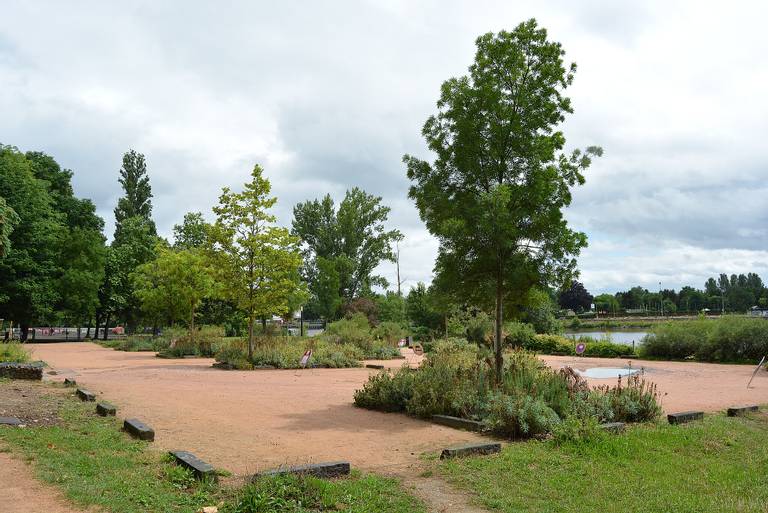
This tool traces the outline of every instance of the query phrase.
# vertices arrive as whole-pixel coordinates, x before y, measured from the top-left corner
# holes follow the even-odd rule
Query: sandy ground
[[[757,373],[749,390],[747,384],[757,365],[730,365],[688,362],[669,362],[634,360],[630,363],[634,369],[644,369],[646,378],[656,384],[661,394],[661,402],[664,410],[668,413],[690,410],[700,410],[709,412],[722,410],[732,406],[751,404],[768,404],[768,372],[762,370]],[[567,365],[580,370],[598,367],[625,367],[630,361],[615,359],[545,356],[541,357],[554,369]],[[614,385],[617,379],[588,379],[589,383],[595,385],[605,384]]]
[[[151,353],[125,353],[103,348],[90,343],[33,344],[34,357],[45,361],[56,370],[57,375],[46,375],[46,379],[59,380],[72,376],[81,385],[116,405],[120,418],[137,417],[152,426],[156,433],[155,445],[162,449],[191,451],[206,461],[241,476],[283,465],[348,459],[354,467],[386,474],[407,474],[419,466],[419,457],[423,452],[439,450],[447,445],[482,439],[477,435],[436,425],[399,414],[386,414],[355,408],[352,404],[353,393],[377,370],[363,369],[336,369],[225,371],[212,368],[213,360],[200,358],[176,360],[158,359]],[[393,360],[379,363],[398,368],[407,361]]]
[[[8,453],[0,452],[0,513],[77,513],[82,510],[77,510],[68,503],[61,492],[52,486],[43,484],[33,477],[31,468],[20,460],[13,457]]]
[[[353,394],[375,370],[347,369],[224,371],[211,368],[212,359],[165,360],[154,357],[153,353],[124,353],[87,343],[33,344],[35,357],[46,361],[58,371],[47,379],[60,380],[74,376],[80,384],[117,405],[121,417],[136,417],[155,427],[158,448],[188,450],[219,467],[244,475],[281,465],[347,459],[357,468],[401,475],[417,472],[421,453],[438,450],[447,445],[481,439],[476,435],[435,425],[398,414],[387,414],[358,409],[352,405]],[[632,366],[645,368],[647,377],[658,385],[663,395],[662,402],[666,412],[694,409],[713,411],[737,404],[768,403],[768,372],[760,372],[749,390],[745,387],[754,367],[716,364],[634,361]],[[579,369],[624,366],[623,360],[547,356],[543,358],[554,367],[569,365]],[[380,362],[389,367],[399,367],[403,360]],[[589,380],[595,384],[616,383],[612,380]],[[419,359],[411,355],[408,363],[416,365]]]

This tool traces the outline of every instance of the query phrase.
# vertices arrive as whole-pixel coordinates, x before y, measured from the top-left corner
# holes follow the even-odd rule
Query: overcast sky
[[[338,200],[353,185],[381,196],[392,209],[390,224],[405,233],[400,267],[408,285],[430,280],[436,246],[407,197],[408,182],[401,159],[404,152],[431,159],[419,132],[423,123],[434,111],[442,80],[465,73],[474,56],[474,39],[482,33],[511,28],[534,16],[579,66],[570,94],[575,110],[564,126],[569,148],[600,144],[606,152],[586,173],[587,185],[577,190],[568,217],[574,227],[587,233],[591,244],[579,259],[582,280],[592,293],[620,290],[638,284],[653,290],[690,284],[700,287],[711,274],[754,271],[768,279],[768,143],[767,9],[758,2],[624,2],[342,1],[269,2],[243,1],[54,2],[4,0],[0,13],[0,142],[28,150],[43,150],[74,171],[75,194],[93,199],[112,234],[114,205],[121,193],[117,180],[122,155],[129,147],[146,154],[154,197],[154,216],[161,234],[167,236],[188,210],[210,211],[222,186],[240,187],[257,161],[264,167],[279,199],[277,213],[282,224],[290,225],[293,204],[329,193]],[[380,271],[394,283],[394,265],[386,263]]]

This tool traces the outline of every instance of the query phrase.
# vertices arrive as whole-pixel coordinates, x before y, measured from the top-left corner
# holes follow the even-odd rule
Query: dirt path
[[[387,414],[355,408],[352,403],[353,394],[376,370],[364,369],[344,369],[224,371],[211,368],[212,359],[165,360],[154,357],[153,353],[124,353],[87,343],[34,344],[34,356],[47,362],[56,369],[57,375],[47,375],[46,379],[59,380],[72,376],[82,385],[118,406],[119,417],[138,417],[156,430],[156,447],[189,450],[210,463],[239,475],[246,475],[278,466],[323,461],[347,460],[360,469],[404,476],[416,475],[421,469],[420,454],[439,450],[448,445],[482,439],[479,435],[455,430],[397,414]],[[390,367],[403,366],[403,360],[381,362]]]
[[[5,452],[0,452],[0,513],[83,513],[83,511],[75,509],[68,503],[61,492],[52,486],[44,484],[33,477],[31,468],[26,464]]]

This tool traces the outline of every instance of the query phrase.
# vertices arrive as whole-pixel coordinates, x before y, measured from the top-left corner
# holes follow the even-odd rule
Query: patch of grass
[[[424,506],[416,499],[403,492],[396,480],[371,475],[363,476],[355,475],[351,478],[334,481],[329,481],[308,477],[288,476],[264,477],[241,490],[235,501],[221,509],[222,513],[313,513],[317,511],[334,511],[350,513],[415,513],[426,512]]]
[[[452,483],[475,494],[479,503],[494,511],[563,513],[580,512],[619,512],[666,513],[670,511],[695,513],[745,512],[764,513],[768,498],[768,415],[759,414],[743,418],[728,418],[722,415],[707,416],[704,421],[681,426],[657,425],[634,426],[625,435],[600,437],[597,443],[556,443],[552,441],[533,441],[508,445],[498,456],[453,460],[442,463],[439,469]]]
[[[1,449],[19,453],[25,460],[33,463],[38,477],[62,488],[69,499],[83,507],[96,506],[108,513],[195,513],[204,506],[219,505],[219,510],[225,513],[315,512],[319,509],[351,513],[398,513],[426,511],[418,500],[406,493],[396,480],[356,473],[350,478],[331,481],[310,478],[284,477],[262,478],[253,484],[237,490],[211,483],[202,483],[195,480],[191,472],[174,464],[170,455],[153,449],[149,443],[134,440],[120,430],[121,424],[114,418],[101,418],[94,413],[92,403],[84,404],[68,395],[59,412],[62,421],[54,426],[23,428],[0,427]],[[229,472],[221,470],[218,475],[231,476]]]
[[[29,362],[31,358],[31,352],[21,344],[17,342],[9,342],[7,343],[0,343],[0,362],[25,363]]]
[[[83,506],[97,505],[116,513],[133,513],[137,511],[178,512],[196,512],[201,506],[213,504],[215,489],[209,485],[197,483],[186,470],[165,461],[161,454],[147,449],[146,442],[134,441],[120,431],[120,425],[116,419],[98,417],[92,411],[92,406],[68,401],[61,409],[62,424],[50,427],[0,430],[0,438],[34,462],[38,476],[45,481],[59,485],[70,499]]]

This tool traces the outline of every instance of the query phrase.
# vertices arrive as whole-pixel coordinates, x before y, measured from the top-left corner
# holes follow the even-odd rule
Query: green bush
[[[387,321],[380,323],[373,331],[374,337],[393,347],[397,347],[398,341],[406,336],[406,331],[401,325],[395,322]]]
[[[31,357],[30,351],[19,342],[9,342],[7,343],[0,343],[0,362],[22,363],[26,363],[30,361]]]
[[[635,375],[626,384],[590,390],[585,381],[572,371],[564,370],[555,372],[531,353],[520,350],[506,352],[503,377],[499,386],[494,386],[494,375],[489,351],[460,338],[435,341],[435,346],[417,371],[404,367],[392,375],[382,373],[371,377],[364,387],[355,393],[355,404],[360,407],[390,412],[399,411],[425,418],[435,414],[450,415],[482,421],[488,430],[510,437],[525,437],[538,436],[557,431],[556,435],[561,440],[590,438],[595,424],[615,420],[634,422],[653,420],[661,413],[656,388]],[[566,427],[559,427],[564,420],[570,420]]]
[[[672,321],[655,326],[644,339],[640,349],[641,356],[654,358],[681,359],[692,359],[715,362],[755,362],[768,353],[768,323],[764,319],[733,316],[726,316],[716,319],[701,319],[690,321]]]
[[[259,337],[256,342],[253,353],[253,359],[249,361],[248,356],[247,342],[243,340],[232,342],[221,348],[215,357],[217,362],[241,369],[249,369],[254,367],[274,367],[280,369],[295,369],[301,367],[300,362],[303,355],[308,349],[312,349],[312,356],[307,366],[312,367],[337,368],[360,367],[360,362],[364,357],[363,351],[353,345],[331,343],[318,338],[280,337]]]
[[[504,341],[507,346],[519,348],[530,348],[534,343],[536,339],[536,333],[532,325],[518,322],[511,322],[504,325]]]
[[[551,432],[560,421],[558,414],[541,399],[527,395],[510,396],[502,394],[492,394],[489,403],[489,412],[483,423],[493,432],[513,438],[540,436]]]

